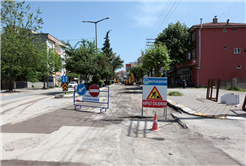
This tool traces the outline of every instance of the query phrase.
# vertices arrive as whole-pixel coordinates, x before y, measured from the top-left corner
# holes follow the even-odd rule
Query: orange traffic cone
[[[156,113],[155,115],[153,125],[151,130],[154,131],[160,131],[160,129],[158,129],[157,117]]]

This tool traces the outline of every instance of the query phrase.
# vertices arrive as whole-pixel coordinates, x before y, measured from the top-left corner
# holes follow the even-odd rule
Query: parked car
[[[71,82],[68,84],[69,89],[70,88],[75,88],[73,87],[78,85],[77,82],[73,82],[75,81]]]

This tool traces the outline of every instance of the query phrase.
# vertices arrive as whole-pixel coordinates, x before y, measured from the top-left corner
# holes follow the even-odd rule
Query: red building
[[[212,22],[203,24],[193,25],[189,30],[191,36],[190,40],[196,45],[187,55],[187,61],[181,65],[177,66],[177,78],[183,79],[184,78],[189,81],[193,83],[193,86],[206,86],[209,78],[218,78],[222,80],[230,80],[233,78],[237,78],[240,80],[245,80],[246,74],[246,23],[230,23],[228,18],[227,22],[218,22],[218,19],[215,17]],[[172,75],[170,80],[175,79]]]
[[[138,65],[137,62],[131,62],[128,64],[126,64],[126,71],[127,75],[128,73],[132,67],[134,67]]]
[[[129,72],[131,68],[131,64],[126,64],[126,72]]]

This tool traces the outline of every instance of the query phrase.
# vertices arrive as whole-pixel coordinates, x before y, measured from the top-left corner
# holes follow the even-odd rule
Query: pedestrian
[[[186,82],[185,77],[183,80],[183,89],[185,89],[186,84],[187,86]]]

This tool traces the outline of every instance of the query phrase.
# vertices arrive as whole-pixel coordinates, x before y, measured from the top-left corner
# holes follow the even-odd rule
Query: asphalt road
[[[140,118],[142,107],[141,109],[142,90],[136,86],[128,86],[117,84],[110,87],[110,107],[106,113],[101,113],[99,108],[84,107],[80,110],[74,111],[73,98],[63,99],[54,99],[54,96],[40,93],[15,99],[3,101],[1,115],[1,135],[2,139],[1,143],[1,165],[68,165],[72,166],[77,165],[240,165],[240,162],[226,153],[198,132],[193,130],[183,128],[171,115],[172,109],[168,107],[168,115],[166,120],[163,114],[163,109],[156,109],[144,108],[144,118]],[[150,130],[153,124],[153,118],[155,113],[157,113],[159,132],[155,132]],[[107,98],[107,94],[100,94],[100,100],[105,101]]]

